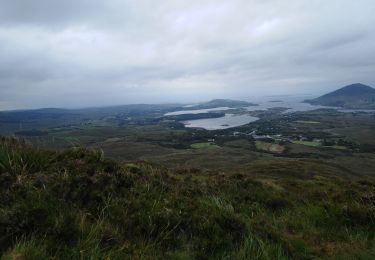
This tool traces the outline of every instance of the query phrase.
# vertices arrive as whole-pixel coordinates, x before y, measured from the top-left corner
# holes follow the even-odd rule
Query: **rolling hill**
[[[257,106],[257,104],[254,104],[250,102],[245,101],[241,101],[228,99],[216,99],[196,105],[192,108],[197,109],[208,109],[220,107],[239,108],[243,107],[252,106]]]
[[[351,109],[375,109],[375,89],[369,86],[362,84],[359,83],[355,84],[349,85],[327,94],[312,100],[306,100],[305,102],[315,105],[319,105],[341,107]]]

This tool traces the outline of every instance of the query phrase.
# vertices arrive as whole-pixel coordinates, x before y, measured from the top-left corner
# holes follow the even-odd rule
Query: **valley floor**
[[[147,105],[113,110],[93,110],[72,113],[46,114],[41,115],[35,112],[16,115],[0,114],[1,130],[2,135],[17,135],[17,139],[1,138],[0,146],[0,253],[4,259],[257,259],[375,259],[375,113],[343,113],[326,109],[284,114],[285,109],[277,108],[264,111],[245,111],[239,108],[234,113],[256,116],[259,120],[239,127],[212,131],[201,129],[187,129],[179,122],[179,118],[164,116],[167,111],[178,111],[181,107]]]

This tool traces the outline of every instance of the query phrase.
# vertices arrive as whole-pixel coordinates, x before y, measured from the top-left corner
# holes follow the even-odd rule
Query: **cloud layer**
[[[164,102],[201,100],[219,97],[239,97],[258,95],[325,92],[345,84],[360,82],[375,85],[375,15],[375,4],[373,0],[334,0],[330,1],[272,0],[193,1],[171,0],[156,1],[150,0],[127,1],[121,0],[69,0],[61,1],[39,0],[0,0],[0,109],[43,107],[72,107],[147,102]]]

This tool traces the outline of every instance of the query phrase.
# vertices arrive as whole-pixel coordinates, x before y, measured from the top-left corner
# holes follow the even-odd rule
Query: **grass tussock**
[[[144,162],[137,162],[124,164],[106,159],[102,152],[76,148],[60,152],[41,151],[30,148],[24,141],[3,138],[0,142],[0,247],[1,259],[309,259],[316,258],[349,259],[370,259],[374,256],[375,208],[375,181],[369,178],[363,179],[340,176],[332,165],[326,166],[315,161],[260,162],[240,172],[216,173],[184,170],[174,171]]]

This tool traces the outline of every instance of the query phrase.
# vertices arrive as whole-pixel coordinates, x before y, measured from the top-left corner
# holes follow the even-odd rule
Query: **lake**
[[[279,96],[257,97],[240,98],[237,100],[243,100],[258,104],[257,106],[243,107],[249,111],[254,111],[265,110],[277,107],[289,108],[283,113],[291,113],[301,111],[309,111],[319,109],[335,109],[341,112],[375,112],[375,110],[347,109],[314,105],[302,102],[303,100],[315,98],[309,95],[307,96],[296,96],[293,95],[289,96]],[[192,120],[182,122],[186,127],[195,128],[203,128],[207,130],[227,129],[228,128],[244,125],[257,120],[259,118],[248,115],[236,115],[228,113],[223,117]],[[165,114],[166,116],[171,115],[194,114],[205,113],[216,111],[225,111],[232,108],[226,107],[217,107],[217,108],[193,110],[187,110],[171,112]],[[194,105],[188,105],[189,108],[194,108]]]
[[[185,127],[194,128],[203,128],[207,130],[212,130],[225,129],[238,126],[244,125],[255,121],[259,118],[248,115],[242,115],[226,114],[224,117],[216,118],[201,119],[195,120],[184,121],[181,123],[184,123]]]

